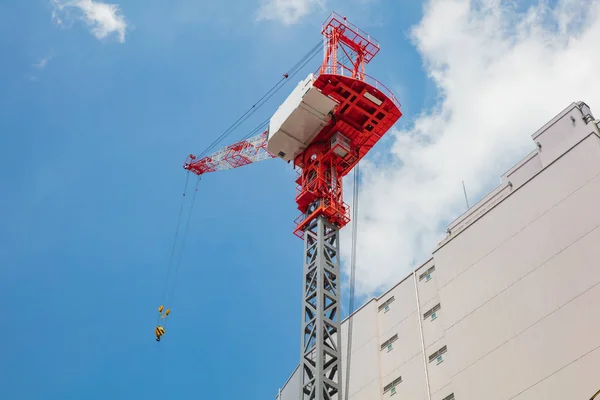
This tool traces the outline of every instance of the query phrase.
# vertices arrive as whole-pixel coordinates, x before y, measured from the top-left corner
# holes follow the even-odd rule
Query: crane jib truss
[[[223,148],[212,154],[197,160],[194,155],[190,155],[186,161],[185,168],[198,175],[201,175],[208,172],[214,172],[220,170],[226,170],[246,165],[275,157],[274,155],[267,151],[266,145],[268,132],[266,131],[261,134],[238,142]]]
[[[313,86],[336,103],[328,122],[293,160],[294,167],[298,170],[296,200],[300,215],[295,221],[294,235],[304,240],[304,262],[301,339],[301,400],[341,400],[341,352],[339,231],[350,222],[349,206],[343,201],[343,179],[396,122],[401,117],[400,104],[389,89],[364,72],[365,67],[379,51],[378,42],[337,14],[333,12],[323,25],[324,47],[324,60],[315,75]],[[255,137],[241,141],[199,159],[190,154],[183,168],[198,175],[242,166],[262,160],[276,157],[267,150],[269,135],[268,130]]]

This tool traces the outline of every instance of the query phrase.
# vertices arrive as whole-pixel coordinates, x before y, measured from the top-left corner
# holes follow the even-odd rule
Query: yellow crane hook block
[[[161,340],[161,336],[165,334],[166,330],[165,332],[165,328],[159,325],[155,328],[156,341],[158,342]]]
[[[158,326],[155,329],[156,341],[159,342],[166,331],[164,327],[160,325],[156,325]],[[163,313],[164,308],[163,304],[158,307],[159,315],[160,319],[159,317],[158,323],[161,319],[166,319],[166,318],[170,313],[170,309],[165,309],[167,310]],[[166,323],[165,321],[165,325],[166,327]]]

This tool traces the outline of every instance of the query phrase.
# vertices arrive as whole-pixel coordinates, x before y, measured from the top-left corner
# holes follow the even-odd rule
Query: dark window
[[[395,300],[393,295],[392,297],[391,297],[378,307],[378,311],[381,311],[385,309],[386,312],[389,308],[389,305]]]
[[[439,304],[438,304],[432,308],[423,315],[423,318],[426,319],[428,318],[441,309],[441,305]],[[435,317],[432,318],[435,319]]]
[[[437,359],[438,364],[442,361],[441,356],[445,353],[447,352],[447,346],[444,346],[437,351],[429,356],[429,362],[431,362]]]
[[[431,272],[432,274],[435,270],[435,266],[432,266],[426,271],[420,275],[419,276],[419,281],[422,281],[423,279],[427,279],[425,280],[428,281],[431,279]]]
[[[392,343],[398,339],[398,335],[396,334],[393,336],[381,345],[381,350],[388,348],[388,351],[392,349],[391,348]]]
[[[395,380],[384,387],[383,392],[384,394],[392,389],[395,389],[396,386],[402,382],[402,380],[401,376],[395,379]]]

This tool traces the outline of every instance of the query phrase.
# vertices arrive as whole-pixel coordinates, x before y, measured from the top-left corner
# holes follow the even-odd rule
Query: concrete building
[[[353,314],[353,332],[349,400],[399,399],[414,400],[588,400],[600,387],[600,133],[587,105],[581,102],[572,104],[532,135],[535,150],[503,175],[501,185],[449,225],[446,238],[438,244],[430,259],[380,297],[369,301]],[[277,395],[279,400],[299,400],[300,375],[298,367]],[[342,324],[342,377],[345,377],[347,318]]]

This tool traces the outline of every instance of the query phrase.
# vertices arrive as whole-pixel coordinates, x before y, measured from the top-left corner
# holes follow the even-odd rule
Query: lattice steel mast
[[[311,221],[305,230],[304,245],[305,256],[303,282],[303,309],[301,346],[302,362],[302,380],[301,399],[331,399],[340,392],[341,384],[340,374],[341,346],[339,306],[340,302],[340,293],[339,228],[328,222],[325,217],[319,216]]]

